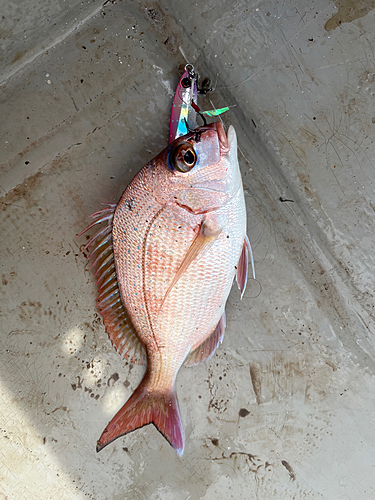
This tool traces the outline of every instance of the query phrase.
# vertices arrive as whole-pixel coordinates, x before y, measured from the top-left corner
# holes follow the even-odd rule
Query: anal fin
[[[222,343],[224,337],[226,322],[225,312],[224,312],[217,325],[213,333],[204,341],[189,354],[184,363],[184,366],[193,366],[208,360],[212,357],[216,350],[219,344]]]

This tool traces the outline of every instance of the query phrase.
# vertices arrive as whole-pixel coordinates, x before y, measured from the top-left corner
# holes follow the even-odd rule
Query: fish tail
[[[126,434],[149,423],[153,423],[156,427],[177,452],[178,456],[182,455],[184,447],[184,442],[182,426],[176,394],[174,388],[166,392],[149,391],[149,386],[145,376],[141,383],[130,398],[109,423],[103,432],[97,443],[96,451],[98,452],[117,438]]]

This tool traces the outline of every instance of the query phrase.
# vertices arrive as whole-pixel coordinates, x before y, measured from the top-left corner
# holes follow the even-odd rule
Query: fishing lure
[[[199,75],[195,70],[193,65],[187,64],[177,86],[172,106],[170,124],[169,143],[173,142],[175,139],[184,135],[197,127],[197,114],[201,117],[206,126],[205,117],[215,117],[224,113],[235,106],[232,106],[203,111],[199,107],[197,101],[198,94],[205,94],[212,89],[204,87],[201,91],[198,87],[198,81]]]
[[[170,123],[169,143],[172,143],[175,139],[184,135],[187,133],[187,129],[186,122],[189,129],[195,129],[197,126],[196,110],[195,105],[197,108],[197,93],[198,95],[197,82],[198,77],[195,72],[194,68],[191,64],[187,64],[177,86],[173,102]]]

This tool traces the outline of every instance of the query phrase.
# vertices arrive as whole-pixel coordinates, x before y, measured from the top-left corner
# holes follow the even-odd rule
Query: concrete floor
[[[1,87],[1,244],[0,461],[0,497],[6,499],[180,500],[195,499],[375,499],[375,353],[374,282],[375,80],[374,1],[322,0],[167,2],[116,1],[98,2],[27,0],[0,6]],[[186,439],[185,451],[181,460],[152,425],[121,438],[96,455],[95,443],[106,424],[139,384],[144,368],[123,362],[111,346],[95,306],[95,280],[80,252],[83,241],[74,238],[88,224],[88,216],[104,202],[115,203],[134,174],[167,144],[170,105],[184,62],[179,45],[203,76],[210,76],[217,89],[209,96],[216,106],[238,104],[223,120],[237,129],[248,213],[248,232],[254,251],[258,283],[250,280],[242,302],[234,286],[227,308],[227,329],[223,345],[208,363],[179,372],[178,392]],[[200,104],[210,110],[208,99]]]

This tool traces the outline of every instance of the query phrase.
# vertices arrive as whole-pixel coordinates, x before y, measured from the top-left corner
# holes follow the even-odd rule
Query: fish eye
[[[197,161],[197,156],[195,151],[191,144],[184,142],[172,150],[169,155],[168,161],[173,169],[185,173],[190,171],[195,165]]]

